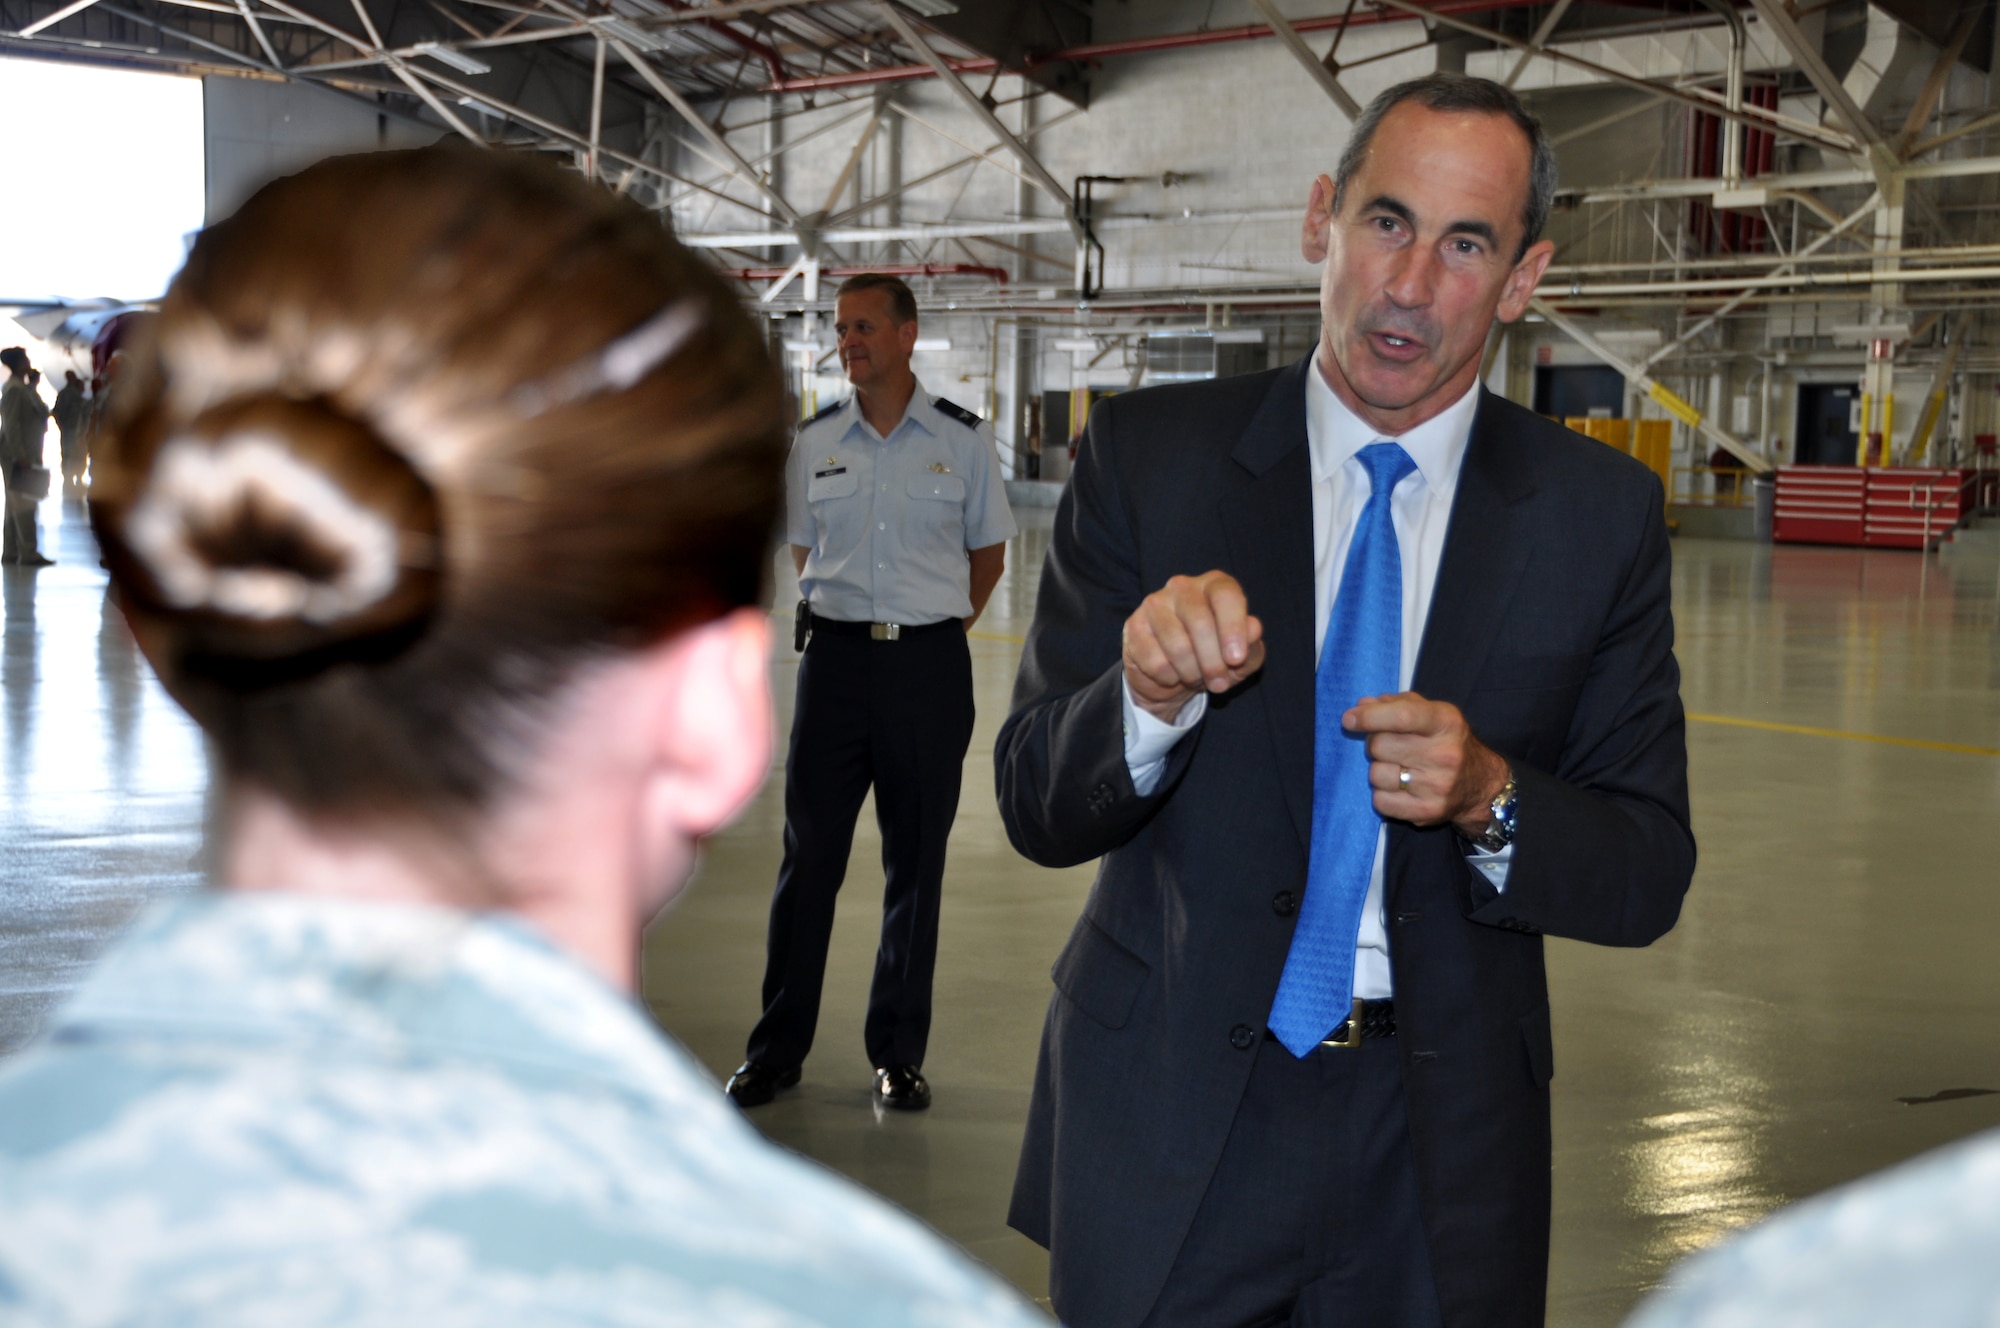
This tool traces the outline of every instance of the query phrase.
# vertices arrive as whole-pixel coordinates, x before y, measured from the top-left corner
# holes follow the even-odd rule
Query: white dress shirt
[[[1360,419],[1334,393],[1315,367],[1307,376],[1307,425],[1312,481],[1315,606],[1315,667],[1338,590],[1351,538],[1372,490],[1368,472],[1356,455],[1375,441],[1393,441],[1402,447],[1416,465],[1390,497],[1403,577],[1400,690],[1410,689],[1444,546],[1451,508],[1479,397],[1476,383],[1443,412],[1399,437],[1387,438]],[[1124,696],[1125,756],[1136,790],[1144,796],[1157,787],[1171,749],[1206,716],[1207,693],[1195,695],[1169,725],[1134,704],[1128,682]],[[1394,994],[1383,904],[1386,825],[1378,832],[1377,848],[1358,933],[1353,996],[1382,1000]],[[1504,889],[1511,847],[1492,854],[1473,852],[1472,862],[1498,889]]]

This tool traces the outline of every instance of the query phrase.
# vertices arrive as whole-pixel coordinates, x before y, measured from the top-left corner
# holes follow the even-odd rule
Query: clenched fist
[[[1172,723],[1188,700],[1200,692],[1223,693],[1261,670],[1265,657],[1262,623],[1248,613],[1246,598],[1237,580],[1219,569],[1196,577],[1176,576],[1144,600],[1123,627],[1123,660],[1126,680],[1136,704],[1164,722]]]

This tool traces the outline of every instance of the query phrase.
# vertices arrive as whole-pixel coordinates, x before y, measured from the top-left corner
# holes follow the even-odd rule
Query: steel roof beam
[[[1072,236],[1081,244],[1086,237],[1070,196],[1042,165],[1027,146],[1011,132],[918,32],[890,0],[876,0],[876,8],[907,45],[912,47],[959,99],[1014,156],[1036,185],[1062,206]]]
[[[1790,52],[1798,66],[1855,141],[1860,152],[1867,157],[1880,182],[1889,185],[1886,174],[1892,164],[1892,155],[1882,134],[1846,90],[1844,84],[1826,63],[1822,53],[1806,36],[1781,0],[1750,0],[1760,19]]]
[[[1762,474],[1774,469],[1773,464],[1740,440],[1716,426],[1705,416],[1668,389],[1641,366],[1625,359],[1605,345],[1570,318],[1538,299],[1530,300],[1530,309],[1564,332],[1603,362],[1619,370],[1631,385],[1657,400],[1678,418],[1723,448],[1755,473]]]
[[[1573,0],[1558,0],[1529,39],[1529,49],[1523,52],[1503,81],[1503,86],[1512,89],[1537,55],[1541,54],[1557,26],[1572,4]]]
[[[986,162],[1010,169],[994,158],[1006,150],[1005,144],[996,144],[983,151],[968,149],[970,155],[911,180],[905,181],[877,196],[831,216],[827,222],[832,225],[843,224],[887,203],[916,188],[964,168]],[[1082,108],[1072,107],[1062,114],[1029,127],[1018,135],[1025,142],[1083,112]]]
[[[1699,198],[1739,186],[1723,180],[1713,179],[1672,179],[1587,187],[1558,193],[1586,204],[1606,203],[1629,199],[1664,198]],[[1875,184],[1875,172],[1858,167],[1755,177],[1754,187],[1776,190],[1797,190]],[[2000,174],[2000,156],[1904,164],[1897,171],[1906,181],[1981,176]]]
[[[1334,73],[1323,61],[1314,55],[1301,36],[1277,7],[1273,0],[1252,0],[1253,7],[1263,16],[1281,42],[1340,111],[1350,124],[1360,117],[1361,107],[1341,85]]]
[[[234,0],[235,7],[268,57],[273,67],[282,71],[286,65],[246,0]]]
[[[951,133],[919,115],[910,107],[892,101],[891,109],[904,118],[969,154],[986,155],[986,152],[960,137]],[[1006,161],[995,159],[992,164],[1032,186],[1039,188],[1039,184],[1030,173]],[[996,144],[996,149],[1014,155],[1009,144]]]
[[[768,181],[746,162],[722,133],[709,124],[675,88],[637,52],[617,38],[606,38],[612,49],[646,81],[649,86],[707,140],[713,148],[725,157],[733,173],[770,202],[775,212],[788,223],[796,226],[803,220],[797,210],[769,185]]]
[[[1813,255],[1882,206],[1882,195],[1878,191],[1865,203],[1837,225],[1776,267],[1770,275],[1774,277],[1783,277],[1795,272],[1800,261]],[[1698,336],[1752,297],[1756,288],[1747,286],[1744,291],[1730,300],[1675,339],[1663,346],[1644,361],[1643,367],[1649,369],[1682,347],[1691,343]]]
[[[854,174],[883,121],[886,100],[878,95],[866,125],[856,140],[828,192],[825,202],[818,211],[821,219],[831,212]]]
[[[1907,156],[1911,159],[1925,155],[1964,136],[2000,126],[2000,112],[1977,118],[1958,127],[1918,143],[1911,148]]]
[[[31,38],[40,32],[84,11],[100,0],[72,0],[72,2],[47,15],[24,26],[13,35],[23,38]]]
[[[1725,98],[1697,89],[1647,80],[1582,58],[1555,47],[1543,47],[1538,53],[1545,58],[1574,67],[1609,81],[1623,84],[1695,107],[1705,113],[1769,132],[1782,132],[1822,148],[1847,155],[1857,152],[1854,142],[1831,136],[1821,129],[1760,108],[1748,107],[1732,111]],[[1379,4],[1517,50],[1528,50],[1530,43],[1406,0],[1376,0]]]
[[[1957,63],[1984,8],[1979,5],[1969,5],[1935,63],[1893,144],[1900,157],[1907,158],[1923,127],[1923,123],[1935,109],[1951,70]]]

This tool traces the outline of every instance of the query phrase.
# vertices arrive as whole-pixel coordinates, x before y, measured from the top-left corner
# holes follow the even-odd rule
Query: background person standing
[[[66,484],[80,484],[84,477],[87,457],[86,424],[91,412],[83,381],[74,370],[64,372],[65,382],[58,394],[51,412],[60,434],[60,450],[63,476]]]
[[[787,527],[811,632],[800,667],[787,767],[785,849],[773,900],[760,1018],[727,1091],[743,1107],[759,1106],[798,1081],[814,1036],[835,907],[862,802],[873,785],[886,874],[882,930],[864,1030],[877,1103],[894,1109],[925,1109],[931,1093],[920,1069],[927,1045],[946,844],[955,817],[974,714],[967,631],[983,609],[1004,567],[1004,542],[1016,532],[988,432],[972,412],[925,391],[909,367],[918,329],[915,296],[899,278],[864,273],[839,286],[835,325],[841,361],[855,390],[848,400],[818,412],[798,432],[787,474]]]
[[[0,363],[10,372],[4,388],[0,388],[0,472],[4,472],[6,493],[5,504],[4,541],[0,541],[0,563],[36,567],[53,565],[38,549],[37,504],[47,491],[47,474],[42,462],[49,411],[35,387],[37,376],[23,347],[0,349]]]

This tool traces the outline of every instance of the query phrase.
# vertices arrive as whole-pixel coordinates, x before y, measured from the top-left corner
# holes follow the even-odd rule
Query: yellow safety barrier
[[[1688,506],[1746,507],[1754,504],[1754,494],[1748,481],[1754,472],[1742,467],[1687,466],[1673,468],[1669,499],[1673,504]],[[1712,477],[1711,481],[1704,483],[1703,476]]]
[[[1664,489],[1670,490],[1670,461],[1672,446],[1672,422],[1667,420],[1641,420],[1636,422],[1636,434],[1632,454],[1659,477]]]
[[[1668,492],[1672,491],[1670,468],[1672,437],[1672,422],[1667,420],[1644,420],[1634,421],[1618,418],[1569,417],[1561,421],[1569,428],[1635,457],[1654,472]]]

